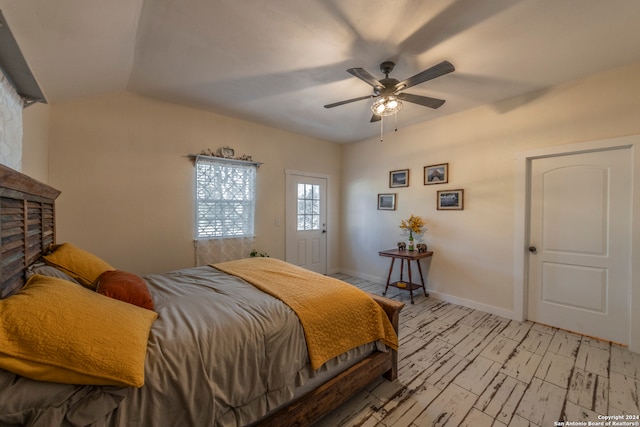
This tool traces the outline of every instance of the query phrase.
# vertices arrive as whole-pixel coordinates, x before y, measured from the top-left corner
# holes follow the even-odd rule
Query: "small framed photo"
[[[396,193],[386,193],[384,194],[378,194],[378,210],[396,210]]]
[[[409,169],[405,169],[403,170],[390,171],[389,184],[389,188],[402,187],[409,187]]]
[[[448,163],[442,163],[444,164],[433,165],[424,167],[424,185],[448,183]]]
[[[464,190],[460,189],[455,190],[447,190],[437,191],[437,210],[463,210],[464,206]]]

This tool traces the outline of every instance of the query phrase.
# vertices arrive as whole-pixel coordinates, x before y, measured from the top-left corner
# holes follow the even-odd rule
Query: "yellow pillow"
[[[0,367],[33,380],[73,384],[114,385],[141,387],[144,383],[144,366],[150,329],[157,316],[155,312],[104,296],[71,282],[58,278],[34,275],[18,293],[0,301]]]
[[[69,243],[63,243],[55,248],[52,253],[42,257],[46,263],[63,271],[78,281],[85,286],[95,290],[97,281],[102,273],[109,270],[114,270],[116,269],[98,257]]]

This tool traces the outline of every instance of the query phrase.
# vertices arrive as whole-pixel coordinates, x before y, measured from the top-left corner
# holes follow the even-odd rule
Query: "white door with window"
[[[632,197],[631,149],[625,148],[533,159],[531,164],[530,223],[528,298],[528,319],[622,344],[629,344],[630,302],[631,205]]]
[[[327,197],[327,177],[307,174],[303,172],[286,171],[286,261],[322,274],[327,274],[327,209],[326,205]]]

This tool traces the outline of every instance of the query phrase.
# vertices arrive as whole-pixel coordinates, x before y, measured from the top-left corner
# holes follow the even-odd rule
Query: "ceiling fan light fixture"
[[[372,104],[371,109],[373,113],[379,116],[389,116],[395,114],[402,109],[403,104],[398,99],[395,95],[389,95],[380,97]]]

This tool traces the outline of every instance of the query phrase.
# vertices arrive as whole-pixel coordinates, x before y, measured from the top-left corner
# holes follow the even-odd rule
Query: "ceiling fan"
[[[455,70],[454,66],[448,61],[444,61],[405,80],[399,81],[389,76],[395,65],[391,60],[380,63],[380,69],[386,78],[379,80],[362,68],[351,68],[346,71],[373,87],[373,94],[325,105],[324,108],[331,108],[353,102],[367,99],[376,98],[371,107],[373,114],[371,122],[380,121],[382,116],[387,116],[397,113],[402,107],[402,100],[435,109],[444,104],[445,100],[402,92],[403,90],[449,73]]]

